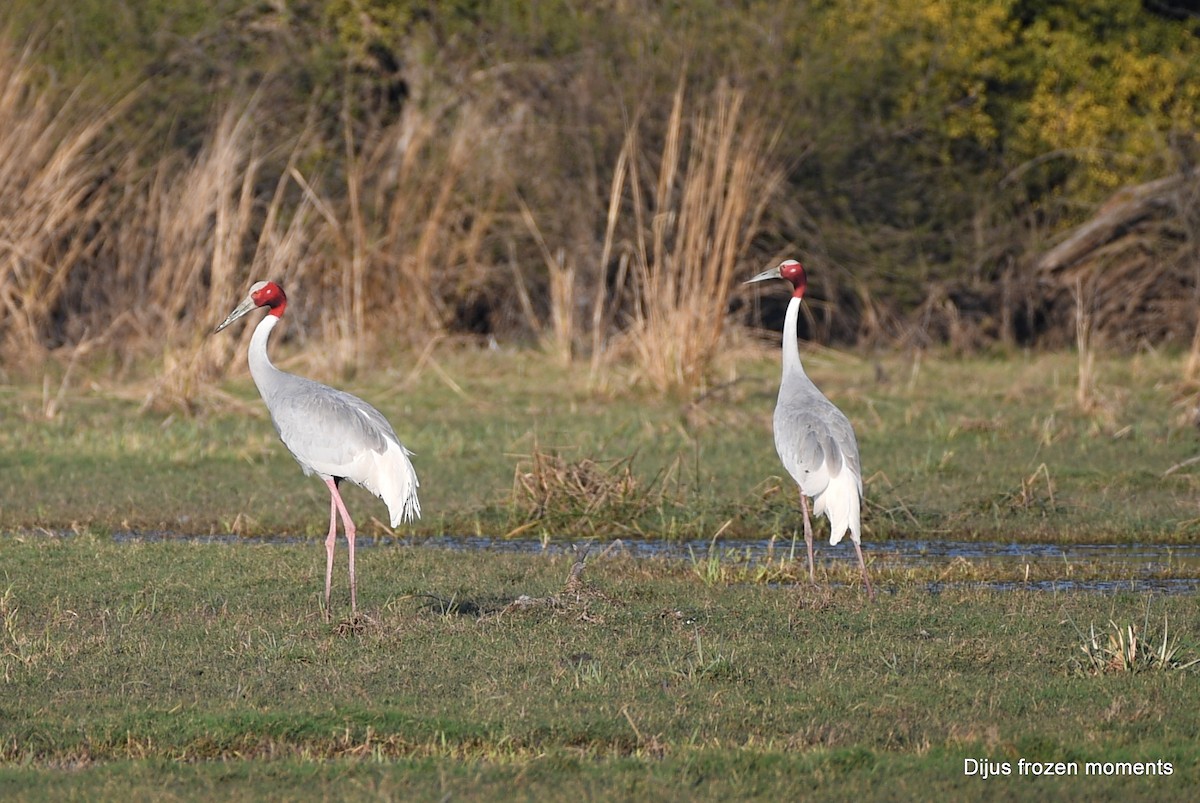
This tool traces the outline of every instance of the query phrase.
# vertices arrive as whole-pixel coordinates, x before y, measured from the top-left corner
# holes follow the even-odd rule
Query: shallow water
[[[933,582],[927,583],[927,589],[932,595],[951,588],[977,588],[998,591],[1025,591],[1058,592],[1083,591],[1104,593],[1132,592],[1137,593],[1186,594],[1200,592],[1200,578],[1133,578],[1126,580],[1046,580],[1025,582],[1013,581],[987,581]]]
[[[955,560],[980,561],[1000,561],[1015,564],[1056,560],[1066,563],[1099,562],[1141,567],[1150,573],[1168,569],[1194,569],[1200,577],[1200,545],[1080,544],[1062,545],[1030,543],[970,542],[946,540],[896,540],[865,545],[864,550],[873,562],[893,567],[923,567],[947,565]],[[619,540],[592,545],[593,553],[680,559],[704,559],[714,551],[720,556],[735,556],[751,562],[787,556],[803,559],[805,555],[804,541],[736,540],[714,542],[710,540],[677,541]],[[517,552],[570,551],[571,544],[544,544],[540,541],[443,536],[417,540],[414,544],[451,549]],[[823,542],[815,545],[817,561],[855,561],[854,550],[847,539],[836,547]]]
[[[1200,592],[1200,545],[1076,544],[1069,545],[938,540],[899,540],[868,544],[865,549],[875,567],[893,569],[950,567],[957,561],[998,564],[1011,567],[1034,563],[1062,562],[1064,566],[1082,563],[1102,565],[1109,579],[1063,579],[1023,581],[936,581],[926,584],[932,594],[948,588],[976,587],[997,590],[1069,591],[1187,593]],[[804,541],[734,540],[655,541],[635,539],[606,541],[548,542],[532,539],[504,539],[475,536],[438,536],[425,538],[358,538],[355,545],[360,548],[385,548],[396,545],[439,549],[534,554],[563,554],[587,544],[593,558],[614,555],[657,559],[702,560],[713,554],[722,558],[752,563],[782,557],[805,558]],[[234,535],[197,536],[170,532],[117,532],[112,537],[119,542],[183,540],[198,543],[229,544],[245,543],[262,545],[308,543],[310,539],[287,536],[245,538]],[[847,541],[835,547],[824,541],[815,545],[817,562],[854,561],[854,551]],[[1158,576],[1168,571],[1177,576],[1166,578]]]

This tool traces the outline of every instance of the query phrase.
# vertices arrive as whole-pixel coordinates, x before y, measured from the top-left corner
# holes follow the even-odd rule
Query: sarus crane
[[[856,437],[849,420],[816,386],[803,370],[797,340],[798,315],[807,286],[806,272],[798,261],[788,259],[748,280],[747,284],[772,279],[784,279],[792,285],[793,294],[786,311],[783,336],[782,378],[773,420],[774,438],[777,452],[785,468],[799,486],[810,579],[815,582],[813,536],[807,498],[813,499],[813,515],[825,514],[831,523],[830,544],[837,545],[849,530],[869,599],[874,600],[874,595],[861,548],[861,502],[863,489],[860,457]]]
[[[267,355],[267,340],[288,306],[284,290],[275,282],[261,281],[253,284],[247,296],[214,331],[218,332],[256,308],[265,307],[268,311],[256,327],[247,352],[250,371],[279,437],[307,475],[317,474],[326,484],[331,496],[329,533],[326,541],[325,610],[328,617],[338,518],[340,514],[348,544],[352,616],[357,616],[355,557],[355,527],[339,491],[339,482],[349,480],[380,498],[389,510],[391,527],[420,516],[418,480],[408,455],[412,454],[403,446],[389,422],[376,408],[352,394],[277,369]]]

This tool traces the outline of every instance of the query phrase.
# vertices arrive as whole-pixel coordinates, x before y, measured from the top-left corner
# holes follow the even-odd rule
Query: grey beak
[[[257,306],[251,296],[247,296],[228,316],[214,331],[214,333],[219,332],[235,321],[249,312]]]
[[[748,284],[771,279],[778,279],[782,278],[779,266],[777,266],[763,271],[745,282],[743,284]]]

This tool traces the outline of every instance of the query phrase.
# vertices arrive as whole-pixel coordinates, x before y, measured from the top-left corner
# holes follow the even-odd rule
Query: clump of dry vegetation
[[[120,106],[88,110],[80,98],[72,97],[59,104],[36,89],[31,51],[18,51],[0,41],[0,345],[9,353],[37,357],[59,342],[100,336],[102,332],[68,328],[52,339],[46,336],[64,301],[75,307],[82,299],[66,299],[75,289],[70,282],[77,267],[94,259],[112,225],[104,171],[105,152],[100,137]]]
[[[293,209],[286,206],[289,175],[281,176],[269,201],[263,204],[256,193],[263,166],[262,145],[253,134],[254,106],[223,111],[202,151],[189,163],[176,170],[163,163],[143,186],[145,210],[153,222],[144,235],[149,242],[137,244],[134,253],[151,257],[158,270],[143,266],[146,283],[143,294],[153,301],[154,318],[147,324],[162,335],[164,365],[145,395],[143,407],[180,407],[187,409],[217,392],[212,384],[234,357],[235,346],[242,352],[253,328],[244,326],[241,337],[211,337],[212,327],[242,298],[251,280],[270,277],[291,286],[302,284],[316,257],[308,229],[314,214],[307,198]]]
[[[1134,673],[1149,670],[1185,670],[1200,664],[1200,658],[1188,660],[1185,656],[1186,651],[1178,635],[1170,634],[1167,620],[1164,615],[1161,637],[1148,631],[1146,623],[1140,628],[1134,624],[1120,625],[1111,619],[1106,636],[1097,632],[1093,624],[1080,648],[1086,657],[1085,669],[1093,674],[1114,673]]]
[[[532,454],[518,462],[514,474],[512,501],[514,512],[523,522],[519,530],[537,524],[548,528],[568,524],[575,530],[590,530],[618,528],[635,529],[639,517],[663,503],[666,492],[662,474],[648,481],[632,471],[633,456],[605,461],[586,457],[571,461],[553,452],[546,452],[535,447]]]
[[[632,123],[614,174],[602,264],[616,257],[629,284],[629,323],[620,338],[648,381],[658,389],[693,389],[700,385],[719,345],[732,292],[753,238],[759,233],[765,207],[774,202],[783,174],[772,158],[771,140],[760,115],[745,109],[745,93],[722,87],[699,109],[687,116],[685,86],[676,89],[655,176],[642,177],[639,122]],[[604,331],[598,327],[593,355],[593,367],[605,353],[599,343]],[[614,241],[618,232],[625,232],[619,248]],[[603,321],[603,305],[595,313]],[[626,288],[618,281],[617,292]]]
[[[165,367],[144,394],[145,406],[193,409],[248,337],[210,339],[211,326],[261,277],[281,280],[297,301],[289,318],[293,337],[319,339],[323,372],[351,369],[380,346],[458,331],[494,332],[506,314],[545,334],[545,344],[568,361],[583,338],[581,308],[590,305],[597,359],[606,353],[610,333],[628,330],[623,350],[638,355],[648,381],[659,387],[695,387],[715,352],[735,273],[780,175],[771,163],[762,125],[744,110],[744,94],[723,88],[686,113],[681,83],[663,136],[650,118],[632,125],[619,164],[601,260],[633,264],[607,293],[605,271],[591,271],[599,287],[589,301],[572,259],[545,239],[554,224],[528,204],[513,166],[539,137],[528,103],[516,96],[453,95],[414,72],[409,99],[395,122],[365,127],[353,125],[347,108],[340,129],[343,171],[332,177],[312,161],[320,144],[312,120],[284,152],[264,141],[257,127],[263,111],[256,96],[217,114],[194,157],[169,153],[146,168],[134,153],[112,165],[97,162],[94,144],[118,107],[76,126],[70,105],[56,112],[36,89],[26,58],[3,62],[0,114],[26,123],[0,132],[0,149],[31,152],[35,158],[5,160],[7,169],[25,171],[8,177],[1,202],[7,211],[0,290],[5,301],[3,344],[17,351],[82,337],[90,323],[105,322],[104,334],[130,353],[162,354]],[[637,167],[646,157],[638,132],[665,143],[649,198]],[[537,297],[536,274],[521,256],[540,253],[547,296]]]

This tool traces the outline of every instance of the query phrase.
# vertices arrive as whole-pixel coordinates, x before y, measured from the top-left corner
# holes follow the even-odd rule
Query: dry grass
[[[590,316],[593,373],[633,362],[637,379],[659,389],[687,391],[704,383],[718,348],[735,276],[781,179],[764,125],[738,91],[725,88],[693,101],[679,82],[668,117],[655,121],[651,112],[629,123],[613,174],[607,207],[586,188],[546,189],[520,165],[548,157],[545,130],[516,90],[505,90],[502,81],[473,75],[451,92],[414,66],[402,114],[392,124],[364,124],[343,108],[340,161],[321,157],[329,135],[314,117],[288,142],[263,142],[256,97],[218,112],[199,152],[186,158],[119,142],[104,131],[120,106],[90,114],[70,101],[57,107],[32,79],[25,54],[0,51],[0,251],[0,345],[11,353],[106,344],[128,366],[143,356],[163,363],[158,376],[138,390],[145,408],[194,411],[218,398],[210,388],[246,345],[250,327],[237,336],[210,337],[212,327],[258,278],[283,281],[294,302],[283,337],[320,343],[307,351],[312,374],[349,373],[397,342],[416,346],[449,331],[494,332],[517,317],[563,365],[575,359]]]
[[[256,187],[263,165],[261,150],[253,135],[253,104],[244,108],[226,110],[217,121],[206,148],[182,172],[177,186],[189,188],[184,192],[168,189],[168,170],[161,165],[146,193],[149,208],[157,211],[154,245],[160,270],[149,272],[147,290],[159,318],[151,324],[164,335],[164,367],[144,398],[143,407],[176,407],[191,410],[231,361],[240,339],[233,337],[210,337],[213,327],[244,295],[251,281],[268,278],[285,282],[285,286],[301,283],[313,260],[305,229],[310,219],[308,203],[285,210],[286,178],[280,180],[269,204],[263,209],[258,202]],[[253,327],[242,327],[239,351],[243,350]]]
[[[107,343],[128,363],[138,356],[162,357],[163,370],[143,392],[144,407],[192,410],[212,399],[211,383],[245,346],[250,326],[238,337],[209,338],[212,328],[258,278],[281,280],[297,302],[289,319],[290,337],[314,335],[321,341],[319,373],[352,370],[375,343],[418,342],[454,323],[456,298],[487,290],[484,246],[495,227],[495,211],[508,179],[495,137],[483,137],[495,108],[474,101],[411,103],[395,125],[357,133],[346,116],[343,133],[347,169],[333,185],[314,156],[320,149],[314,120],[289,143],[264,143],[260,139],[256,98],[218,112],[200,151],[188,160],[102,144],[105,127],[122,108],[118,105],[90,114],[72,99],[57,106],[37,85],[25,55],[0,49],[0,343],[7,352],[28,356],[56,346]]]
[[[648,482],[633,471],[633,457],[606,460],[584,457],[577,460],[568,460],[558,454],[544,452],[535,446],[531,454],[517,463],[515,470],[512,494],[513,508],[524,522],[519,530],[537,522],[551,527],[565,523],[578,530],[619,528],[636,529],[638,518],[664,501],[665,489],[662,473]]]
[[[1076,403],[1082,412],[1091,412],[1096,408],[1095,389],[1095,371],[1094,324],[1092,310],[1094,291],[1093,283],[1089,282],[1089,287],[1085,290],[1082,279],[1077,277],[1072,288],[1075,313],[1075,329],[1078,364],[1078,372],[1076,394]]]
[[[620,230],[626,232],[617,285],[622,290],[627,270],[631,318],[616,353],[631,352],[646,381],[658,389],[688,391],[701,385],[720,342],[731,291],[744,254],[783,178],[771,160],[772,144],[762,120],[746,110],[743,93],[722,87],[688,115],[685,86],[678,84],[657,161],[657,176],[643,177],[639,122],[632,122],[612,185],[602,265],[607,263],[616,247],[614,240]],[[600,362],[599,344],[606,312],[598,307],[593,319],[593,370]]]
[[[186,164],[166,156],[150,170],[139,166],[140,153],[116,154],[114,144],[102,145],[104,129],[123,108],[119,103],[89,117],[69,101],[54,110],[45,92],[39,92],[25,58],[0,49],[0,335],[0,343],[9,353],[36,354],[63,343],[71,347],[73,356],[99,343],[106,344],[128,361],[137,352],[163,355],[164,367],[144,394],[144,407],[192,407],[229,359],[236,339],[207,339],[211,328],[245,291],[250,276],[281,278],[302,275],[308,264],[306,203],[288,206],[286,185],[281,181],[269,199],[262,199],[264,148],[255,139],[254,101],[219,114],[204,148]]]
[[[408,103],[399,121],[358,146],[348,124],[345,129],[347,157],[350,169],[347,179],[347,208],[337,217],[328,214],[326,234],[333,252],[352,255],[350,270],[343,273],[341,324],[347,337],[370,331],[364,312],[369,307],[383,310],[411,333],[430,335],[443,331],[456,314],[450,300],[482,266],[481,249],[493,226],[499,199],[496,172],[487,168],[490,153],[481,140],[489,129],[486,110],[469,101],[460,105],[445,101],[432,104]]]
[[[300,227],[295,242],[302,245],[312,264],[292,274],[305,289],[304,312],[298,321],[304,333],[312,332],[320,346],[310,351],[318,373],[344,373],[359,368],[378,346],[385,348],[398,341],[414,344],[439,336],[455,323],[459,297],[485,288],[485,261],[481,253],[494,229],[503,177],[494,166],[496,139],[484,136],[490,111],[469,98],[463,102],[416,97],[394,125],[358,132],[344,109],[342,131],[346,170],[340,184],[303,174],[296,164],[307,146],[301,141],[279,184],[293,181],[304,199],[298,205],[281,191],[273,199],[284,206],[271,210],[271,220],[289,218]],[[239,292],[230,295],[228,303],[236,302]],[[283,241],[292,244],[290,229]]]
[[[0,342],[7,352],[28,358],[44,353],[47,346],[46,328],[68,292],[73,272],[95,252],[107,226],[109,192],[97,149],[102,131],[121,106],[113,105],[86,117],[76,113],[77,99],[72,97],[55,109],[44,93],[36,91],[29,51],[15,53],[0,40]]]
[[[574,262],[568,260],[564,249],[560,248],[553,254],[532,212],[524,200],[518,196],[521,216],[538,247],[547,271],[548,283],[549,325],[542,321],[535,311],[520,268],[514,260],[513,272],[522,309],[533,330],[538,334],[541,347],[554,356],[563,364],[570,364],[574,355],[574,343],[578,333],[577,298],[577,270]],[[603,310],[602,304],[598,304],[597,309]]]
[[[1086,669],[1093,674],[1114,673],[1134,673],[1147,670],[1184,670],[1200,664],[1200,658],[1187,660],[1183,656],[1184,650],[1178,635],[1170,635],[1167,619],[1164,615],[1161,638],[1148,632],[1148,621],[1140,628],[1133,623],[1123,626],[1110,619],[1106,638],[1102,638],[1093,624],[1080,648],[1087,658]]]

